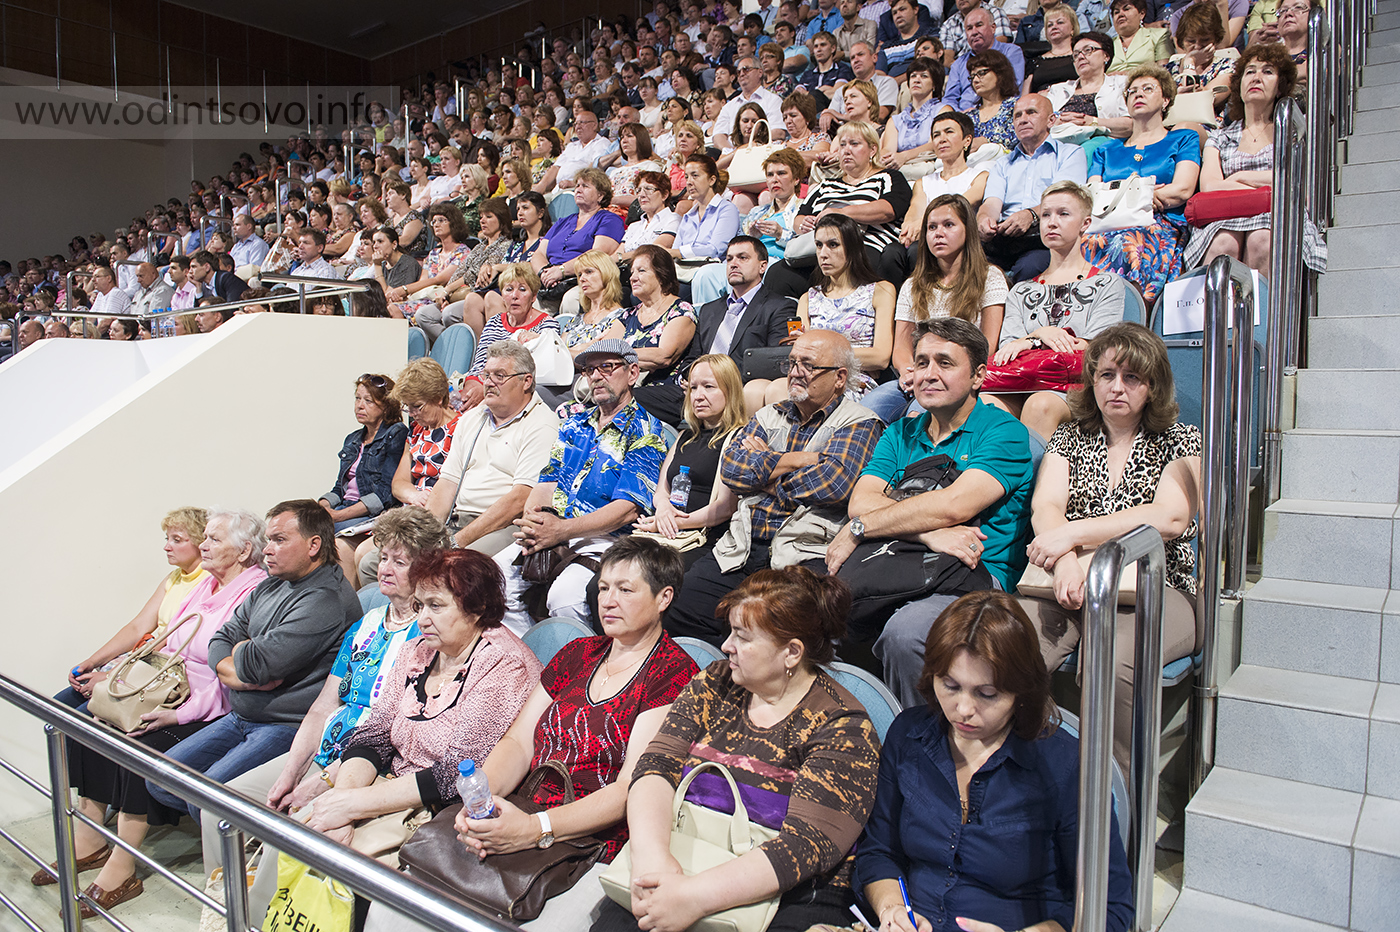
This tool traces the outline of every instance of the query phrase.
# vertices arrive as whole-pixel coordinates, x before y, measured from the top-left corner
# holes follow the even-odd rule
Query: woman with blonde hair
[[[590,250],[574,260],[579,282],[577,289],[579,312],[565,332],[564,336],[572,354],[576,355],[605,334],[612,326],[622,307],[623,292],[618,266],[610,255],[599,250]]]
[[[459,194],[451,200],[460,210],[467,225],[469,237],[476,237],[480,229],[480,207],[490,192],[489,180],[486,172],[479,164],[473,163],[460,168],[461,185]]]

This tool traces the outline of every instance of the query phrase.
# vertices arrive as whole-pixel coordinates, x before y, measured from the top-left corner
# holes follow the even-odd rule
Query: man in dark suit
[[[740,235],[730,240],[726,252],[726,276],[730,292],[698,309],[695,333],[683,362],[683,372],[698,358],[709,353],[724,353],[730,355],[742,372],[745,350],[756,348],[778,346],[788,339],[788,321],[796,318],[796,302],[766,287],[762,280],[768,264],[767,247],[756,237]],[[643,386],[635,390],[634,395],[639,404],[652,415],[674,426],[682,425],[684,390],[678,385]]]

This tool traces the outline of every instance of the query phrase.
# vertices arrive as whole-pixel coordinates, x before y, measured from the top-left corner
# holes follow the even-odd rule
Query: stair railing
[[[204,905],[224,915],[229,932],[247,932],[250,925],[243,832],[247,832],[372,900],[412,917],[432,928],[460,932],[517,932],[518,927],[463,905],[272,810],[248,800],[202,774],[153,751],[89,717],[39,694],[0,674],[0,699],[43,722],[48,752],[48,786],[3,760],[1,767],[50,800],[57,853],[56,876],[64,932],[81,932],[80,906],[87,905],[120,932],[132,930],[78,888],[72,822],[75,817]],[[161,786],[219,818],[226,908],[76,809],[69,798],[68,739],[96,751],[115,764]],[[1,827],[0,835],[40,868],[49,871],[48,859],[28,849]],[[41,928],[8,898],[0,899],[29,929]]]
[[[1135,918],[1131,932],[1147,932],[1151,929],[1161,717],[1161,638],[1164,595],[1165,550],[1159,531],[1144,524],[1097,547],[1086,577],[1083,617],[1083,669],[1080,726],[1079,832],[1076,871],[1076,907],[1073,932],[1101,932],[1106,928],[1110,841],[1113,814],[1112,789],[1116,626],[1119,582],[1124,565],[1137,563],[1137,589],[1131,792],[1128,860],[1134,875]]]

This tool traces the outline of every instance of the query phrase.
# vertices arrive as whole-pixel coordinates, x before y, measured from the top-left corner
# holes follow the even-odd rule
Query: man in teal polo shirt
[[[1026,564],[1034,473],[1028,429],[1008,413],[978,400],[978,391],[985,377],[989,345],[977,326],[956,318],[938,318],[917,324],[913,382],[915,398],[926,413],[916,418],[902,418],[887,428],[851,493],[848,522],[828,547],[828,569],[834,574],[862,540],[885,538],[916,540],[933,550],[952,555],[973,567],[983,562],[998,587],[1011,592]],[[884,680],[906,706],[924,701],[915,687],[922,671],[924,642],[934,621],[956,596],[931,595],[903,606],[891,616],[873,649],[884,668]],[[948,455],[962,472],[951,485],[897,502],[884,494],[911,464],[939,453]]]

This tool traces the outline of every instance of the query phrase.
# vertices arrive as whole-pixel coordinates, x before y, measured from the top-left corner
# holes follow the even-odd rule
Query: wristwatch
[[[542,849],[546,849],[554,845],[555,839],[549,817],[545,811],[541,811],[536,814],[541,824],[542,834],[536,844],[537,848]]]
[[[856,517],[849,522],[849,526],[852,536],[858,543],[862,541],[866,534],[866,530],[862,517]]]

